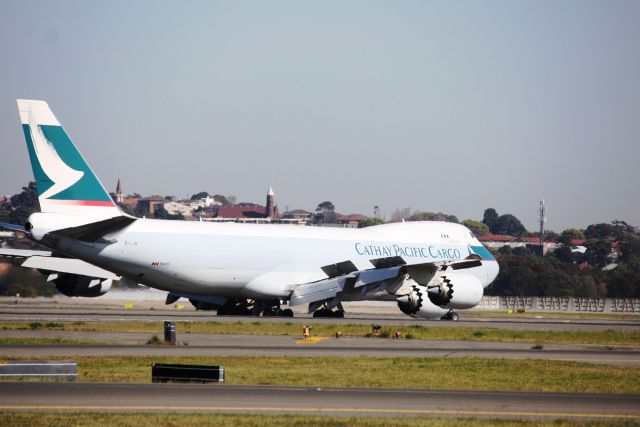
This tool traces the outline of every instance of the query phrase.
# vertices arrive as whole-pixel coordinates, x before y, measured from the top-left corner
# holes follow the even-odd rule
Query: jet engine
[[[453,309],[462,309],[471,308],[477,305],[480,301],[483,295],[483,286],[479,279],[474,276],[463,273],[451,273],[437,277],[435,283],[427,285],[427,294],[430,301],[437,306]]]
[[[401,296],[396,299],[399,307],[402,312],[410,316],[417,318],[440,318],[447,313],[449,310],[433,304],[427,296],[428,295],[427,288],[417,284],[415,284],[410,287],[409,293]]]
[[[60,293],[70,297],[95,297],[102,296],[110,290],[112,283],[112,279],[104,279],[85,276],[72,274],[54,274],[52,278],[51,275],[48,281],[53,282]]]

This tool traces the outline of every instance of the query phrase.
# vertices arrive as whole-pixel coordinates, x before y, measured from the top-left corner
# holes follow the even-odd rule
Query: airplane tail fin
[[[102,218],[106,218],[123,215],[119,209],[84,159],[44,100],[17,100],[20,118],[26,141],[35,180],[41,211],[47,213],[55,213]]]

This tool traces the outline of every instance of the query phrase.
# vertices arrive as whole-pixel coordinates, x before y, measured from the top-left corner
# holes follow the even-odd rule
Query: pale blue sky
[[[32,178],[14,99],[18,98],[45,99],[110,191],[120,177],[127,192],[171,194],[183,197],[199,191],[236,195],[239,201],[263,202],[269,184],[273,186],[280,207],[314,209],[321,200],[333,200],[339,212],[371,214],[375,204],[389,217],[395,207],[444,212],[478,220],[487,206],[519,217],[529,229],[535,229],[538,200],[544,196],[548,204],[549,228],[557,230],[620,218],[640,226],[640,203],[636,189],[640,176],[640,1],[504,1],[335,1],[312,2],[288,1],[169,2],[3,1],[0,5],[0,194],[12,194]]]

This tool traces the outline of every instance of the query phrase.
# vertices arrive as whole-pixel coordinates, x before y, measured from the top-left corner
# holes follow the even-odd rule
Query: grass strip
[[[184,427],[210,425],[236,427],[270,427],[275,425],[285,427],[311,426],[326,427],[408,427],[428,425],[432,427],[581,427],[601,427],[613,425],[624,426],[637,425],[630,421],[589,422],[582,420],[562,420],[542,421],[520,420],[452,418],[400,417],[396,418],[346,417],[294,415],[238,414],[160,414],[154,413],[114,414],[90,412],[51,413],[25,412],[0,412],[0,424],[14,427],[29,426],[37,427],[54,426],[66,427],[73,426],[102,427],[106,425],[110,426],[155,427],[159,426]]]
[[[470,390],[617,393],[640,393],[640,368],[634,368],[574,362],[538,360],[490,359],[477,358],[351,357],[326,356],[298,357],[279,356],[269,357],[238,356],[216,357],[195,356],[183,357],[95,356],[74,357],[78,364],[78,380],[84,382],[120,382],[149,383],[151,379],[151,364],[156,363],[222,365],[225,369],[225,384],[250,384],[334,387],[449,389]],[[63,359],[48,356],[47,360]]]
[[[609,329],[601,331],[516,330],[486,327],[448,327],[417,325],[384,325],[381,332],[382,337],[394,335],[396,331],[400,331],[402,337],[412,339],[435,340],[457,340],[509,342],[615,345],[640,345],[640,330],[619,330]],[[205,321],[178,321],[176,328],[179,334],[197,333],[218,334],[268,335],[302,336],[302,324],[293,322],[272,322],[250,321],[227,322]],[[36,322],[0,322],[0,330],[52,330],[94,332],[126,332],[163,334],[163,322],[50,322],[46,323]],[[356,324],[331,324],[310,322],[315,336],[333,336],[339,331],[344,336],[360,337],[369,336],[371,329],[370,325]]]
[[[0,345],[47,345],[64,344],[68,344],[72,345],[84,343],[90,343],[87,341],[80,341],[71,339],[61,338],[42,338],[34,337],[36,338],[24,337],[0,337]]]

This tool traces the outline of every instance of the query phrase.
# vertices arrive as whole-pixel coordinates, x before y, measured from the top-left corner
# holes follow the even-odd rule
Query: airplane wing
[[[34,268],[42,271],[46,271],[52,274],[71,274],[103,279],[119,280],[120,277],[111,272],[98,267],[78,259],[70,258],[49,257],[37,256],[32,256],[22,263],[22,267]]]
[[[402,281],[396,280],[408,274],[417,282],[425,285],[431,280],[438,270],[450,267],[455,270],[476,267],[482,265],[478,255],[473,254],[463,260],[445,261],[407,265],[401,257],[395,257],[383,258],[370,261],[376,268],[365,270],[358,270],[349,267],[354,266],[350,261],[346,261],[321,268],[329,277],[325,279],[300,285],[293,290],[288,304],[293,306],[318,302],[334,298],[341,292],[348,288],[361,289],[362,294],[366,293],[367,287],[379,285],[386,282],[390,294],[401,287]]]

